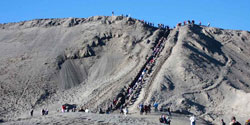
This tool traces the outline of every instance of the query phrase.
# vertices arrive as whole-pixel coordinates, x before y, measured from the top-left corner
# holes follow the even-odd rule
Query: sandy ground
[[[162,113],[153,113],[146,115],[133,114],[129,114],[125,116],[121,114],[98,114],[92,113],[74,112],[71,112],[67,113],[54,113],[44,116],[39,115],[41,114],[35,114],[32,118],[28,116],[21,118],[17,119],[17,120],[4,123],[5,124],[13,125],[16,124],[24,125],[35,124],[87,124],[102,124],[111,125],[122,124],[126,125],[131,124],[139,125],[152,124],[160,124],[159,121],[159,117]],[[173,114],[171,117],[171,124],[176,125],[186,125],[190,124],[189,118],[182,115]],[[198,119],[196,124],[207,124],[207,123],[203,121]]]

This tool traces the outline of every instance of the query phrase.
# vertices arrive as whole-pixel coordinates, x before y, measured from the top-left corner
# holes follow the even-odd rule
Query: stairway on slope
[[[141,97],[144,95],[140,93],[145,93],[144,90],[153,74],[153,72],[157,67],[154,66],[159,63],[158,61],[160,57],[160,54],[164,48],[164,45],[167,40],[167,36],[169,35],[170,31],[168,30],[160,39],[157,43],[153,49],[154,50],[152,54],[148,59],[146,63],[138,74],[134,81],[127,87],[122,89],[120,95],[117,96],[117,99],[114,104],[116,105],[115,108],[116,109],[120,108],[121,106],[123,107],[127,107],[131,108],[132,107],[136,107],[138,100],[141,100]]]

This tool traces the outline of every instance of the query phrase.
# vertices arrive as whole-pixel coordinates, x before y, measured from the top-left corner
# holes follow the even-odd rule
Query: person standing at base
[[[89,113],[89,111],[87,107],[85,110],[85,113]]]
[[[166,119],[164,115],[160,115],[162,116],[159,118],[160,123],[165,123]]]
[[[44,115],[45,110],[43,108],[41,111],[41,115]]]
[[[221,125],[226,125],[223,119],[221,119]]]
[[[33,108],[30,112],[31,118],[33,115],[33,111],[34,113]]]
[[[158,105],[159,105],[156,101],[154,104],[155,112],[159,111],[158,110]]]
[[[232,116],[231,121],[229,124],[230,125],[241,125],[237,120],[236,122],[236,117],[234,116]]]
[[[169,115],[170,117],[171,115],[170,106],[169,108],[168,106],[167,111]]]
[[[144,105],[144,110],[146,116],[148,112],[148,105]]]
[[[49,110],[47,109],[46,109],[44,114],[47,115],[48,115]]]
[[[65,105],[62,105],[62,111],[64,114],[66,107]]]
[[[166,125],[170,125],[171,122],[170,117],[167,116],[165,120]]]
[[[210,23],[208,23],[208,27],[210,27]]]
[[[250,119],[248,119],[245,124],[246,125],[250,125]]]
[[[139,106],[140,114],[141,115],[143,115],[144,110],[144,106],[142,102]]]
[[[99,108],[99,114],[104,114],[103,110],[101,109],[103,108]]]
[[[128,108],[126,106],[123,110],[124,115],[127,116],[128,110]]]
[[[190,119],[191,125],[195,125],[196,121],[196,119],[194,115],[190,117]]]
[[[121,104],[120,109],[120,114],[123,114],[123,106]]]
[[[193,19],[192,22],[193,26],[195,23],[195,21]]]
[[[183,23],[184,27],[186,25],[186,21],[184,21]]]
[[[149,104],[148,107],[148,112],[151,113],[151,104]]]

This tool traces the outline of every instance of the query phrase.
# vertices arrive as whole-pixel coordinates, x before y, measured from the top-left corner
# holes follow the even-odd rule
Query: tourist
[[[104,114],[103,110],[101,109],[103,108],[99,108],[99,114]]]
[[[33,115],[33,108],[30,112],[31,118]]]
[[[65,106],[65,111],[68,112],[69,112],[69,106],[67,106],[69,105]]]
[[[109,114],[110,113],[109,106],[106,110],[106,114]]]
[[[147,44],[151,43],[150,42],[149,38],[147,41]]]
[[[129,96],[132,94],[133,90],[133,88],[129,88]]]
[[[231,121],[229,124],[230,125],[241,125],[237,120],[236,122],[236,117],[234,116],[232,116]]]
[[[195,22],[196,21],[192,20],[192,24],[195,24]]]
[[[159,111],[162,112],[164,111],[163,106],[161,106]]]
[[[250,119],[248,119],[245,124],[246,125],[250,125]]]
[[[84,108],[82,106],[78,112],[85,112]]]
[[[128,110],[128,108],[126,106],[123,110],[124,115],[127,116]]]
[[[151,113],[151,104],[149,104],[148,107],[148,112]]]
[[[147,116],[148,110],[148,105],[145,105],[144,108],[145,113]]]
[[[142,102],[139,106],[140,112],[141,116],[142,115],[144,111],[144,106]]]
[[[210,27],[210,23],[208,23],[208,27]]]
[[[181,23],[177,23],[177,27],[180,27],[181,25]]]
[[[167,111],[169,115],[170,117],[171,115],[170,106],[169,108],[168,106]]]
[[[76,108],[74,107],[72,110],[72,112],[76,112]]]
[[[165,117],[166,116],[162,115],[161,116],[159,119],[160,123],[165,123]]]
[[[85,113],[89,113],[89,111],[87,107],[85,110]]]
[[[120,114],[123,114],[123,106],[120,106]]]
[[[41,115],[45,115],[45,110],[43,108],[41,111]]]
[[[167,116],[165,119],[165,124],[170,125],[171,122],[170,117]]]
[[[222,118],[221,121],[221,125],[226,125],[226,124]]]
[[[156,101],[154,104],[155,112],[159,111],[158,110],[158,105],[159,105]]]
[[[115,98],[113,101],[113,105],[116,105],[117,104],[117,100]]]
[[[66,107],[65,105],[62,105],[62,111],[64,114]]]
[[[166,26],[166,29],[169,30],[171,28],[168,26]]]
[[[194,115],[190,117],[190,119],[191,125],[195,125],[196,121],[196,119]]]
[[[110,112],[114,111],[113,110],[113,104],[111,103],[109,107]]]
[[[44,109],[44,115],[48,115],[48,111],[49,112],[47,108],[45,111]]]

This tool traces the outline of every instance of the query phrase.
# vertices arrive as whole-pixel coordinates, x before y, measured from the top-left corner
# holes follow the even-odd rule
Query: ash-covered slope
[[[121,88],[132,80],[145,62],[148,54],[153,50],[150,49],[163,31],[146,25],[139,21],[128,17],[116,16],[109,17],[101,16],[94,17],[86,18],[48,19],[43,19],[14,23],[0,25],[0,106],[0,117],[8,118],[12,118],[18,115],[22,112],[28,112],[31,108],[40,109],[42,107],[51,109],[51,111],[63,104],[70,103],[81,105],[88,105],[90,108],[98,105],[113,97]]]
[[[193,114],[204,117],[206,120],[213,121],[219,120],[222,118],[229,120],[232,115],[234,115],[243,121],[249,117],[250,111],[250,86],[250,64],[249,66],[250,58],[250,33],[246,31],[242,31],[226,30],[209,27],[204,27],[187,25],[175,29],[171,32],[165,45],[165,48],[162,53],[162,64],[159,63],[156,65],[161,67],[153,81],[153,82],[148,85],[150,89],[147,90],[149,96],[143,97],[149,102],[159,101],[163,107],[170,106],[173,111],[188,114]]]

